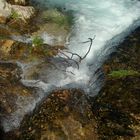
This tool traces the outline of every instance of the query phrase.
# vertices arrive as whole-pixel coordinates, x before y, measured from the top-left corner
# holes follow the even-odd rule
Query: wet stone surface
[[[19,96],[24,96],[26,97],[31,96],[32,92],[32,88],[28,88],[22,85],[21,81],[20,83],[21,75],[21,70],[16,64],[12,63],[8,63],[1,62],[0,65],[0,117],[1,119],[5,117],[16,110],[17,105],[16,102]]]
[[[38,107],[32,116],[27,119],[27,117],[23,122],[21,126],[21,136],[18,138],[21,140],[62,140],[62,139],[66,140],[70,139],[71,140],[83,140],[87,139],[89,140],[93,140],[93,136],[96,140],[97,139],[96,128],[96,124],[91,111],[91,107],[82,91],[74,89],[72,90],[62,90],[54,92]]]
[[[139,140],[140,138],[140,101],[140,76],[139,72],[140,65],[139,61],[140,51],[139,47],[140,43],[140,28],[139,28],[128,37],[125,40],[119,47],[117,51],[117,52],[112,54],[110,59],[104,64],[103,69],[105,73],[106,80],[104,86],[98,95],[92,99],[91,100],[92,105],[93,109],[93,113],[95,114],[97,121],[97,130],[99,135],[99,139],[104,140]]]

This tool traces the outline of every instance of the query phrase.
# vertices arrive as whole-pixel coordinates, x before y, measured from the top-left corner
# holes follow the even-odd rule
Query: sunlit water
[[[8,121],[4,119],[3,123],[6,131],[10,131],[13,127],[17,127],[25,114],[30,111],[34,108],[36,103],[40,101],[43,96],[53,89],[61,87],[61,88],[70,87],[81,87],[85,90],[88,95],[93,96],[98,93],[102,85],[102,81],[100,77],[102,73],[98,69],[100,68],[104,61],[107,57],[124,38],[126,36],[132,31],[140,25],[140,2],[136,0],[33,0],[33,3],[36,3],[44,7],[58,7],[65,11],[72,11],[74,18],[74,23],[67,44],[66,42],[67,51],[75,53],[82,57],[85,55],[89,48],[90,42],[82,43],[90,40],[87,38],[94,38],[92,46],[90,51],[86,57],[79,64],[79,69],[74,65],[64,66],[61,62],[57,62],[58,56],[52,60],[60,70],[56,69],[56,68],[44,71],[40,73],[40,77],[39,82],[27,79],[22,80],[25,85],[30,86],[38,87],[43,90],[43,94],[42,94],[37,98],[32,101],[27,102],[26,105],[22,106],[23,104],[18,103],[22,109],[17,111],[14,115],[7,118],[11,121],[10,119],[17,120],[9,125]],[[74,56],[74,60],[78,61],[80,57]],[[65,55],[72,56],[69,54],[64,51]],[[66,58],[64,55],[60,54],[60,56]]]

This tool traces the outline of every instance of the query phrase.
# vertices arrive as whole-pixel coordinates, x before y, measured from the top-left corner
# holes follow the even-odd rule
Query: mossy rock
[[[119,70],[117,71],[112,71],[109,75],[110,77],[115,78],[124,78],[128,76],[140,76],[140,73],[136,71],[132,70]]]

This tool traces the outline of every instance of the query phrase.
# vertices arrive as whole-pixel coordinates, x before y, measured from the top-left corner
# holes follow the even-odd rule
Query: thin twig
[[[67,59],[72,61],[76,63],[74,64],[76,64],[78,69],[79,69],[79,63],[75,60],[71,58],[67,55],[64,53],[60,51],[60,53],[66,57]]]
[[[81,61],[86,58],[90,51],[93,43],[93,40],[94,40],[96,36],[95,35],[93,39],[92,38],[88,38],[90,43],[90,46],[86,54],[82,57]]]

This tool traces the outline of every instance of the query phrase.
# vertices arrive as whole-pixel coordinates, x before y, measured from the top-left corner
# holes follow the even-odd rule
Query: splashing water
[[[96,37],[93,43],[92,47],[90,51],[86,57],[80,64],[79,69],[71,66],[67,67],[66,71],[74,73],[72,74],[68,73],[64,74],[61,72],[50,71],[48,80],[46,81],[53,85],[57,85],[58,87],[68,85],[74,85],[75,87],[79,86],[83,87],[88,91],[93,91],[91,96],[96,94],[100,90],[101,84],[99,81],[99,77],[101,73],[97,71],[101,66],[104,61],[110,53],[114,50],[114,46],[121,42],[124,38],[126,36],[133,30],[140,25],[140,2],[136,0],[120,0],[116,1],[112,0],[105,0],[107,1],[102,0],[98,1],[98,0],[44,0],[34,0],[32,1],[37,2],[41,5],[48,7],[60,7],[66,11],[71,11],[74,15],[74,23],[69,40],[68,50],[71,52],[76,53],[81,56],[81,57],[85,55],[89,48],[90,44],[86,43],[81,43],[88,40],[88,38],[93,38],[96,34]],[[64,54],[69,55],[68,52]],[[79,58],[75,58],[76,61]]]
[[[44,7],[60,7],[66,11],[72,11],[74,18],[74,24],[71,31],[68,44],[67,46],[68,50],[64,50],[64,54],[71,55],[65,51],[67,51],[75,53],[83,57],[89,49],[90,42],[82,43],[83,42],[88,41],[88,38],[93,38],[96,34],[96,37],[93,42],[91,49],[85,59],[79,63],[79,69],[75,66],[72,65],[68,66],[63,65],[61,62],[62,61],[58,62],[59,57],[57,56],[52,60],[61,70],[56,69],[48,69],[41,72],[39,78],[40,82],[36,83],[36,81],[27,79],[22,80],[25,85],[38,87],[42,89],[44,92],[42,96],[52,90],[58,87],[64,88],[65,87],[81,87],[91,96],[97,94],[100,89],[102,84],[100,76],[102,72],[98,71],[104,61],[107,57],[122,40],[132,31],[137,28],[140,24],[140,2],[137,0],[76,0],[32,0],[33,2],[38,4]],[[20,123],[22,117],[28,112],[34,109],[36,103],[40,101],[42,97],[39,96],[40,99],[28,99],[30,100],[24,107],[25,101],[22,105],[18,103],[21,109],[13,114],[6,120],[3,121],[6,131],[8,131],[15,127],[19,126],[19,121]],[[9,121],[12,122],[11,120],[17,120],[13,122],[15,123],[9,125]],[[75,56],[74,59],[78,60],[79,58]],[[66,72],[62,71],[63,68]],[[63,58],[66,58],[61,54]],[[21,100],[26,100],[25,98]],[[32,100],[34,102],[31,104]],[[18,112],[20,111],[22,115]]]

